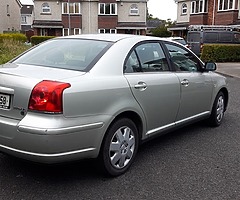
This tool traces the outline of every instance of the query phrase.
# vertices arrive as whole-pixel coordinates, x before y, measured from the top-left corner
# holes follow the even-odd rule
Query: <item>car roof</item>
[[[184,41],[184,38],[180,37],[168,37],[165,39],[177,39],[178,40],[183,39]]]
[[[166,39],[164,38],[155,37],[151,36],[135,35],[127,34],[83,34],[79,35],[75,35],[59,37],[57,38],[66,39],[70,38],[73,39],[83,39],[98,40],[112,42],[116,42],[120,40],[127,39],[135,39],[140,41],[143,40],[165,40],[166,42]]]

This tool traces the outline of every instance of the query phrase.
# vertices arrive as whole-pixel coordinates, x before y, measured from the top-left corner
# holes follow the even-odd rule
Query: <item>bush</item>
[[[32,35],[31,40],[32,45],[36,45],[47,40],[54,38],[54,36],[33,36]]]
[[[23,34],[19,33],[8,33],[6,34],[0,34],[0,43],[2,43],[4,39],[5,40],[13,40],[18,41],[23,43],[27,41],[27,37]]]
[[[201,55],[201,59],[206,62],[208,61],[217,62],[240,62],[240,45],[238,44],[205,44],[203,47],[202,53]]]
[[[9,61],[23,52],[30,48],[30,46],[28,46],[25,44],[23,42],[12,39],[3,39],[1,43],[0,44],[0,64],[3,64]]]

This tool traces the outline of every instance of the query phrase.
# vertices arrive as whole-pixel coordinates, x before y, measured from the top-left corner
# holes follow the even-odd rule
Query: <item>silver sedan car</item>
[[[213,126],[220,126],[227,106],[229,96],[225,77],[213,72],[216,68],[215,63],[204,63],[189,50],[182,45],[175,42],[154,37],[111,34],[94,34],[63,37],[53,39],[36,46],[8,63],[0,67],[0,151],[20,158],[43,163],[56,163],[77,160],[87,158],[98,158],[100,166],[110,175],[117,176],[127,171],[132,163],[141,142],[154,136],[163,134],[173,129],[204,119]]]

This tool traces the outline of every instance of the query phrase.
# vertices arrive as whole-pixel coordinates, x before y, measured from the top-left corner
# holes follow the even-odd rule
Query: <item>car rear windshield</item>
[[[20,64],[34,65],[48,67],[67,69],[73,70],[84,71],[88,71],[100,58],[107,50],[112,44],[106,41],[91,40],[83,39],[63,39],[54,39],[41,44],[27,52],[13,61],[13,63]]]

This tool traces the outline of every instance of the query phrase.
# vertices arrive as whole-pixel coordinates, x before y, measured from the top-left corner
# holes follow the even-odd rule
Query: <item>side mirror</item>
[[[212,62],[206,62],[204,67],[206,71],[215,71],[217,68],[216,63]]]

